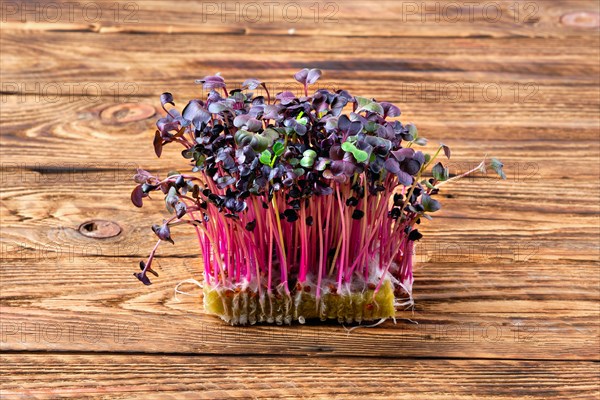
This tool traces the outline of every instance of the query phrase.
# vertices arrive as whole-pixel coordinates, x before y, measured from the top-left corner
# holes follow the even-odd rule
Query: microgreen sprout
[[[399,122],[400,109],[391,103],[355,96],[344,90],[332,92],[320,88],[309,97],[308,88],[319,80],[322,71],[305,69],[293,76],[303,87],[304,97],[288,92],[279,93],[273,98],[253,95],[250,91],[267,85],[256,79],[247,79],[240,89],[228,91],[225,80],[219,75],[205,77],[196,81],[210,91],[206,99],[191,99],[180,113],[170,92],[159,97],[166,115],[158,120],[154,140],[155,153],[160,158],[164,145],[179,144],[191,171],[184,173],[173,171],[163,178],[141,169],[133,176],[137,184],[131,195],[132,203],[139,208],[152,192],[161,192],[171,218],[151,227],[158,239],[148,259],[140,263],[141,271],[134,274],[143,284],[150,285],[149,273],[158,276],[150,266],[161,242],[172,242],[171,227],[187,225],[194,227],[204,264],[204,301],[206,309],[234,325],[264,321],[283,323],[315,317],[336,319],[347,322],[369,320],[393,316],[394,296],[412,301],[414,243],[422,238],[418,225],[442,207],[435,198],[442,185],[489,167],[503,178],[502,163],[494,159],[489,164],[485,161],[467,173],[452,177],[439,159],[443,155],[450,159],[450,148],[442,143],[432,156],[414,148],[428,144],[413,125]]]

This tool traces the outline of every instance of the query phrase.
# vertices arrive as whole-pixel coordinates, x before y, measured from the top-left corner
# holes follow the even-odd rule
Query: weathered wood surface
[[[2,21],[7,28],[21,30],[78,31],[100,33],[151,33],[190,34],[197,33],[249,35],[294,35],[316,37],[324,36],[381,37],[504,37],[574,37],[586,35],[580,30],[595,22],[591,13],[598,12],[599,4],[586,0],[547,0],[527,1],[499,0],[492,2],[414,1],[381,0],[376,2],[356,0],[338,1],[318,0],[300,0],[279,2],[257,2],[252,0],[207,2],[199,3],[189,0],[175,2],[163,1],[115,2],[111,0],[99,0],[91,4],[71,2],[67,0],[43,0],[28,6],[23,4],[5,6]]]
[[[470,20],[467,5],[460,3],[463,17],[453,20],[449,2],[346,1],[333,4],[336,22],[324,22],[330,2],[319,2],[319,20],[315,22],[313,1],[296,1],[304,16],[294,23],[277,9],[272,20],[249,21],[250,13],[221,21],[220,10],[202,9],[202,3],[150,1],[128,3],[97,1],[84,12],[83,4],[56,1],[3,2],[0,19],[0,247],[1,398],[163,398],[167,397],[244,398],[599,398],[600,346],[599,174],[600,36],[596,22],[600,6],[594,1],[479,2]],[[415,122],[433,145],[442,140],[453,148],[452,173],[476,165],[485,153],[505,160],[508,181],[480,175],[448,188],[441,214],[424,228],[425,237],[418,249],[414,311],[399,312],[397,322],[348,332],[336,324],[308,324],[304,326],[232,328],[203,313],[198,288],[184,286],[195,296],[173,296],[176,283],[202,273],[193,238],[184,231],[173,233],[177,244],[159,249],[160,277],[151,288],[142,287],[131,275],[152,244],[150,225],[165,215],[158,199],[137,210],[129,204],[130,178],[136,165],[164,173],[177,166],[168,161],[179,150],[167,147],[162,159],[156,160],[150,143],[160,93],[171,90],[178,106],[203,93],[193,80],[218,71],[234,83],[252,75],[271,83],[272,92],[290,88],[291,74],[305,65],[324,69],[323,85],[396,102],[403,110],[403,120]],[[114,221],[123,231],[109,240],[84,237],[76,228],[94,219]],[[503,16],[495,21],[481,11],[494,11],[497,3]],[[248,7],[251,1],[228,2],[229,9]],[[59,20],[51,16],[52,7],[62,9]],[[421,6],[435,13],[424,18]]]
[[[591,362],[557,362],[553,363],[503,360],[492,363],[479,360],[416,360],[352,358],[342,360],[330,358],[301,358],[260,357],[230,358],[165,356],[6,354],[1,356],[2,365],[0,369],[11,381],[2,380],[3,394],[33,398],[52,398],[58,395],[68,398],[104,398],[113,396],[136,397],[147,399],[182,398],[309,398],[314,399],[333,398],[412,399],[424,396],[430,399],[513,399],[561,397],[567,393],[569,399],[585,399],[597,393],[597,381],[592,377],[598,368]],[[30,382],[31,375],[38,372],[40,364],[63,378],[56,381],[52,374],[39,374],[34,382]]]

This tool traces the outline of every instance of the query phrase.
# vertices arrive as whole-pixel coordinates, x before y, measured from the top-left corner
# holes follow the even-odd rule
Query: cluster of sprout
[[[141,271],[134,275],[145,284],[150,284],[148,273],[157,275],[151,266],[160,241],[172,242],[171,227],[185,223],[195,230],[203,259],[205,284],[235,290],[245,286],[259,293],[310,291],[318,298],[325,292],[341,293],[368,287],[377,291],[386,278],[395,282],[397,291],[410,294],[413,280],[413,246],[422,236],[417,226],[441,207],[435,198],[441,185],[461,176],[450,178],[448,169],[437,160],[440,155],[451,156],[450,149],[442,144],[433,155],[416,150],[427,143],[414,125],[400,123],[400,108],[390,103],[351,95],[347,90],[318,90],[311,95],[307,89],[321,77],[321,71],[304,69],[293,76],[304,88],[304,97],[285,91],[271,97],[264,82],[254,79],[246,80],[240,89],[228,91],[222,76],[208,76],[198,81],[209,93],[205,100],[193,99],[179,112],[170,93],[161,94],[161,103],[166,115],[158,120],[154,140],[155,154],[160,157],[164,146],[173,143],[182,146],[182,156],[189,161],[191,172],[172,172],[162,178],[140,169],[134,177],[137,184],[130,197],[138,208],[152,192],[161,192],[171,217],[152,228],[159,239],[146,262],[140,261]],[[493,159],[489,165],[502,176],[502,163]],[[264,88],[266,96],[255,96],[251,91]],[[486,167],[485,161],[467,174]]]

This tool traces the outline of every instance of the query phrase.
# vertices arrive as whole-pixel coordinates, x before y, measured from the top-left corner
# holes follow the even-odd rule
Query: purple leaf
[[[348,132],[348,131],[350,128],[351,121],[350,120],[346,115],[343,115],[338,118],[338,127],[340,131],[344,132]]]
[[[322,75],[322,71],[318,69],[310,69],[305,68],[295,74],[294,77],[298,82],[304,85],[311,85],[317,82]]]
[[[232,111],[232,109],[230,103],[226,101],[221,101],[219,102],[214,102],[209,105],[208,108],[209,113],[219,114],[225,111]]]
[[[211,120],[211,116],[198,100],[191,100],[186,106],[183,110],[182,116],[185,120],[192,121],[195,127],[200,127],[203,123],[207,123]]]
[[[333,193],[333,189],[328,185],[320,181],[318,181],[314,183],[314,190],[317,195],[325,196],[326,195],[330,195]]]
[[[147,276],[147,275],[142,272],[138,272],[140,273],[134,273],[133,275],[145,285],[151,285],[151,282]]]
[[[253,132],[258,132],[262,127],[262,123],[256,119],[254,118],[250,118],[246,123],[247,129],[248,131]]]
[[[155,134],[153,143],[156,155],[160,158],[162,151],[163,143],[161,135],[159,131],[156,131]]]
[[[137,168],[136,173],[133,178],[136,183],[142,184],[146,182],[152,175],[147,171]]]
[[[336,145],[331,146],[329,153],[329,158],[333,160],[342,160],[344,156],[345,152],[341,149],[341,146],[336,144]]]
[[[425,163],[425,158],[424,153],[420,151],[416,151],[414,155],[413,154],[413,159],[415,160],[421,165]]]
[[[280,100],[281,104],[283,105],[287,105],[293,102],[296,98],[296,96],[291,92],[287,91],[279,93],[276,97],[276,99]]]
[[[429,195],[425,193],[422,196],[421,204],[426,212],[433,212],[437,211],[441,209],[441,205],[438,201],[434,199]]]
[[[252,78],[245,80],[242,85],[243,88],[247,88],[250,90],[254,90],[258,88],[262,83],[260,80]]]
[[[377,136],[384,139],[390,140],[394,140],[395,136],[395,132],[393,128],[394,127],[388,124],[384,126],[380,126],[377,130]]]
[[[165,223],[162,225],[156,225],[156,224],[152,226],[152,229],[157,236],[162,240],[168,241],[174,244],[174,242],[171,237],[169,225]]]
[[[177,218],[181,219],[186,213],[187,211],[187,207],[184,202],[179,202],[175,205],[175,209]]]
[[[349,136],[353,136],[356,135],[361,132],[363,128],[363,124],[359,121],[354,121],[352,122],[351,122],[350,126],[347,132]]]
[[[302,84],[306,84],[307,76],[308,78],[309,70],[306,68],[304,68],[296,73],[294,76],[295,80]]]
[[[227,176],[220,177],[216,180],[217,184],[218,189],[223,189],[230,185],[234,184],[236,182],[236,178],[232,176],[226,175]]]
[[[322,71],[318,69],[311,69],[308,73],[306,80],[306,83],[310,85],[311,85],[315,83],[319,80],[322,74]]]
[[[251,117],[249,114],[244,114],[236,116],[233,122],[234,126],[238,128],[242,128],[247,122]]]
[[[413,181],[413,177],[410,175],[401,170],[399,170],[396,174],[396,175],[398,179],[399,183],[405,186],[409,186],[412,185]]]
[[[382,106],[384,111],[384,115],[387,117],[397,117],[401,115],[401,112],[399,108],[393,104],[388,102],[380,102],[381,106]]]
[[[174,120],[168,115],[168,116],[164,118],[160,118],[157,122],[156,125],[161,134],[165,136],[165,139],[168,135],[168,131],[178,130],[179,126],[178,122]]]
[[[451,156],[451,151],[449,147],[447,145],[441,144],[443,150],[445,155],[449,160]]]
[[[347,181],[347,177],[343,174],[338,175],[334,175],[332,171],[330,170],[325,170],[323,173],[323,177],[326,179],[332,180],[339,183],[343,183]]]
[[[393,151],[390,152],[394,158],[399,161],[403,161],[407,158],[411,158],[413,157],[415,153],[413,149],[411,148],[401,148],[401,149]]]
[[[224,79],[220,76],[219,75],[215,75],[213,76],[207,76],[201,79],[196,80],[196,83],[201,84],[202,84],[204,89],[209,90],[221,88],[225,88],[226,87]]]
[[[279,112],[281,108],[281,106],[277,104],[275,105],[266,105],[264,109],[264,113],[263,118],[266,119],[278,119],[279,117]]]
[[[175,105],[172,93],[166,92],[160,95],[161,106],[162,105],[163,107],[163,109],[166,104],[170,104],[174,106],[176,106]]]
[[[141,184],[136,186],[133,190],[131,194],[131,200],[134,205],[140,209],[143,205],[143,200],[142,200],[145,194],[142,190],[142,186]]]
[[[385,162],[384,165],[385,169],[389,172],[393,174],[397,174],[400,170],[399,162],[392,158],[388,158]]]
[[[418,161],[414,159],[406,159],[400,163],[400,169],[410,175],[416,175],[419,171],[421,167],[421,163]]]

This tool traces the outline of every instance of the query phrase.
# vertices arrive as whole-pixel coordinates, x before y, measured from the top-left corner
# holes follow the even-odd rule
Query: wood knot
[[[575,27],[580,28],[596,28],[600,27],[600,13],[589,12],[585,12],[574,12],[568,13],[563,15],[560,20],[563,25]]]
[[[91,220],[83,223],[79,226],[78,231],[84,236],[92,238],[101,239],[114,237],[120,234],[122,230],[120,226],[114,222],[103,220]]]
[[[156,111],[152,105],[140,103],[123,103],[110,106],[101,111],[100,116],[103,122],[120,124],[138,121],[150,118],[155,115]]]

